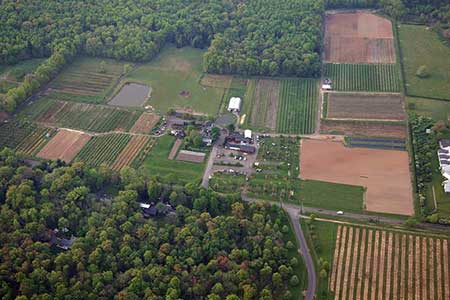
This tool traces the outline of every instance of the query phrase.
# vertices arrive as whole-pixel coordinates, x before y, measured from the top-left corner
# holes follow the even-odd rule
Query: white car
[[[344,212],[342,211],[337,211],[336,214],[339,215],[344,215]]]

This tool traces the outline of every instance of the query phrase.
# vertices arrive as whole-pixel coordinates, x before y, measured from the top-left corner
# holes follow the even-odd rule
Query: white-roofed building
[[[252,137],[252,131],[248,129],[246,130],[244,130],[244,138],[248,138],[251,139]]]
[[[450,180],[445,181],[443,182],[444,190],[445,193],[450,193]]]
[[[449,180],[450,180],[450,166],[443,166],[441,169],[442,175]]]
[[[237,97],[231,97],[229,102],[228,109],[229,112],[240,112],[241,106],[241,98]]]

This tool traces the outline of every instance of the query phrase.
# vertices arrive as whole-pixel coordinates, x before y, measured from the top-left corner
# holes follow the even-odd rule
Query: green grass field
[[[435,100],[422,98],[408,97],[406,99],[406,106],[408,110],[424,116],[433,118],[435,120],[445,120],[449,125],[450,121],[450,101],[440,100]]]
[[[27,74],[31,73],[35,71],[39,65],[45,61],[45,59],[41,59],[37,58],[38,59],[30,59],[22,61],[14,65],[8,66],[0,66],[0,76],[12,81],[21,82]]]
[[[314,132],[316,122],[318,90],[318,81],[311,79],[286,79],[281,82],[280,96],[277,115],[277,132],[291,134],[310,134]]]
[[[173,136],[166,135],[157,139],[156,143],[153,147],[149,155],[148,155],[140,169],[145,175],[156,176],[171,177],[167,179],[183,183],[192,182],[198,182],[202,179],[205,163],[200,164],[167,159],[175,140]]]
[[[325,64],[325,77],[330,78],[333,82],[333,89],[339,91],[356,91],[379,92],[400,92],[400,74],[397,65],[393,64]]]
[[[349,212],[362,213],[363,211],[363,197],[364,189],[363,187],[316,181],[307,180],[305,181],[301,181],[301,193],[300,195],[302,203],[306,206],[315,207],[333,210],[341,210]]]
[[[110,94],[118,82],[119,78],[124,71],[125,62],[116,61],[111,59],[103,59],[87,57],[79,57],[71,64],[66,67],[49,85],[50,88],[48,97],[54,99],[90,103],[101,103],[105,102],[106,97]]]
[[[204,51],[198,49],[188,48],[184,48],[178,49],[174,47],[167,47],[162,53],[149,63],[141,65],[126,76],[125,80],[139,82],[150,85],[152,89],[152,94],[150,99],[147,104],[152,106],[158,111],[165,113],[171,108],[182,109],[191,109],[197,112],[214,115],[218,112],[224,91],[223,88],[202,87],[199,83],[202,73],[202,56]],[[189,93],[189,96],[180,96],[181,91]]]
[[[446,99],[450,100],[450,48],[443,44],[439,39],[436,33],[424,26],[408,25],[402,24],[399,29],[400,46],[402,55],[407,94],[414,96]],[[430,75],[429,77],[423,79],[416,76],[417,69],[422,65],[426,66]]]

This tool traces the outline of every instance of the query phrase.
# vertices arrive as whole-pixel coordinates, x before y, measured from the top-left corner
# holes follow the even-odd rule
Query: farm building
[[[239,113],[241,108],[241,98],[237,97],[231,97],[229,102],[228,109],[229,112],[235,112]]]
[[[62,236],[59,235],[61,234],[58,229],[54,229],[51,234],[50,246],[51,245],[53,245],[63,250],[68,250],[71,248],[73,243],[76,239],[77,238],[72,235],[71,235],[70,239],[68,239]]]
[[[240,144],[226,143],[225,146],[227,149],[239,151],[245,153],[252,154],[256,152],[256,148],[253,146],[242,144]]]
[[[331,90],[332,89],[331,84],[323,84],[322,86],[322,90]]]
[[[439,142],[440,148],[446,150],[450,150],[450,139],[445,139],[443,140],[442,140]]]
[[[244,131],[244,138],[249,139],[253,138],[252,137],[252,131],[247,129],[247,130]]]
[[[438,151],[438,158],[441,171],[442,174],[446,179],[442,184],[444,188],[445,193],[450,193],[450,140],[446,139],[448,140],[441,140],[439,143],[440,148]]]

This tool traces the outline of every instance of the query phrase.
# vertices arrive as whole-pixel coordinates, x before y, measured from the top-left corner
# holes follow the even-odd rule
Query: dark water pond
[[[120,106],[135,107],[139,107],[143,105],[149,96],[151,92],[151,87],[142,84],[132,83],[126,83],[121,89],[113,98],[108,104]]]

